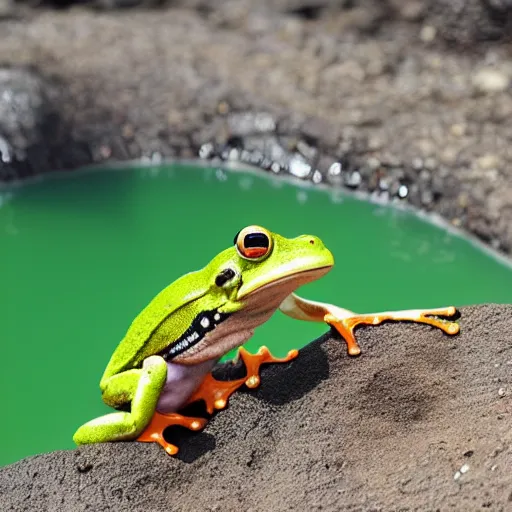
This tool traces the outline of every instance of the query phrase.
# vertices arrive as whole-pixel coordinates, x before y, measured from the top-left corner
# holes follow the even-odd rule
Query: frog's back
[[[207,284],[208,280],[205,275],[208,269],[204,269],[184,275],[162,290],[139,314],[132,322],[125,335],[113,353],[102,378],[102,380],[127,369],[139,366],[148,353],[153,355],[164,349],[166,345],[153,347],[151,343],[153,334],[166,319],[180,308],[206,294],[208,289]],[[176,339],[182,334],[178,325],[175,334]],[[166,344],[172,343],[174,339],[167,339]]]

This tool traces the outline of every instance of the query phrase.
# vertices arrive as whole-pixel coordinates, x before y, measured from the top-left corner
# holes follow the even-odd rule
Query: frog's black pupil
[[[247,248],[269,248],[269,238],[263,233],[256,233],[251,233],[246,235],[244,239],[244,246]]]
[[[220,287],[222,286],[231,279],[235,276],[235,271],[229,268],[223,270],[217,275],[215,280],[215,284]]]

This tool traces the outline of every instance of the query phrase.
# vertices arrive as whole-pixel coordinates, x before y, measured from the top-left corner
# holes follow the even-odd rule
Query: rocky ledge
[[[173,433],[181,449],[178,459],[167,456],[159,446],[140,443],[111,443],[31,457],[0,470],[0,510],[18,512],[100,510],[124,511],[247,510],[297,511],[386,510],[475,510],[507,511],[512,505],[512,306],[489,305],[461,308],[461,334],[453,338],[429,327],[403,323],[362,328],[357,332],[365,353],[358,359],[349,358],[341,341],[330,333],[304,348],[297,359],[286,365],[270,365],[264,368],[261,389],[235,393],[227,409],[216,414],[202,433]],[[236,373],[241,369],[227,365],[219,371]]]

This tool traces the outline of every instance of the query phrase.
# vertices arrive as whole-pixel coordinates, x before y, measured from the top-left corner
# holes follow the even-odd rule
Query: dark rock
[[[16,12],[16,7],[14,3],[14,0],[0,0],[0,20],[5,20],[10,18],[14,16]]]
[[[504,39],[510,37],[512,26],[512,3],[508,0],[436,0],[431,2],[428,18],[428,22],[432,24],[440,35],[447,41],[465,45],[484,41]]]
[[[58,89],[34,70],[0,67],[0,179],[5,181],[59,169],[67,165],[74,166],[89,162],[87,154],[81,146],[71,143],[59,110],[59,102]]]

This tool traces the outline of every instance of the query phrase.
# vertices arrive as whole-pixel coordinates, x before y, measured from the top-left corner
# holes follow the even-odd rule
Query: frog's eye
[[[272,235],[265,229],[258,226],[250,226],[241,230],[236,236],[234,242],[240,256],[245,259],[254,260],[262,259],[268,255],[272,249]]]

